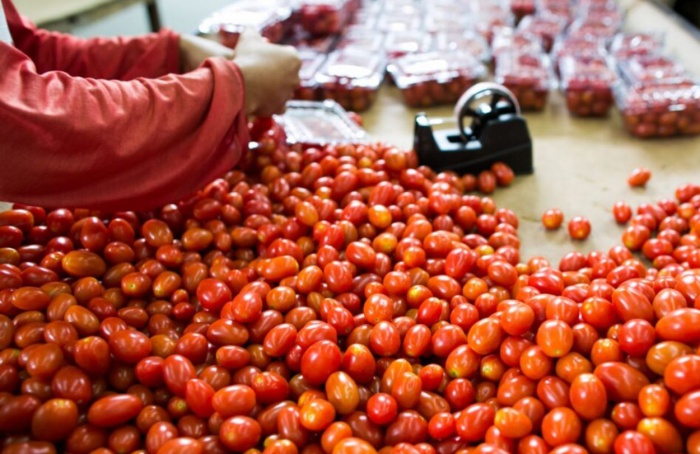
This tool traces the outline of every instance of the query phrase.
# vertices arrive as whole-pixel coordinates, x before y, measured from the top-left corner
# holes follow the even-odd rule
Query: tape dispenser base
[[[455,106],[455,118],[458,129],[435,129],[436,125],[455,121],[443,119],[431,119],[424,113],[417,114],[415,118],[414,147],[421,165],[426,165],[437,171],[451,170],[459,174],[476,173],[490,168],[492,164],[499,161],[508,164],[516,174],[530,174],[534,172],[533,165],[532,143],[526,121],[521,115],[516,97],[506,88],[498,84],[486,82],[475,85],[465,92]],[[470,118],[472,123],[465,127],[465,120]]]

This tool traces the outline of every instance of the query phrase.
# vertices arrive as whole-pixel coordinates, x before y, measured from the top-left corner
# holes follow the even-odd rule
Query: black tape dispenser
[[[468,173],[476,173],[489,168],[494,163],[500,161],[509,165],[516,174],[529,174],[533,172],[532,143],[525,119],[520,116],[520,109],[516,98],[508,89],[501,85],[489,82],[484,82],[475,85],[465,92],[455,106],[455,115],[458,128],[450,130],[436,130],[433,126],[452,122],[446,119],[429,119],[425,113],[418,113],[415,119],[414,148],[422,165],[426,165],[437,171],[451,170],[461,174]],[[465,125],[466,119],[471,119],[471,124]]]

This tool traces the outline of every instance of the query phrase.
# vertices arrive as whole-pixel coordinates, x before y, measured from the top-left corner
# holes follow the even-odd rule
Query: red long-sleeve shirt
[[[179,36],[169,30],[136,38],[84,39],[38,29],[19,15],[10,0],[1,0],[15,46],[0,42],[0,200],[52,207],[81,207],[108,210],[144,210],[185,198],[208,182],[221,175],[238,161],[248,142],[242,76],[235,64],[222,58],[210,58],[196,71],[179,75]]]

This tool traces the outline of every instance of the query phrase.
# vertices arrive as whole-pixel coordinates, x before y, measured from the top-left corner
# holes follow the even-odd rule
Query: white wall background
[[[190,33],[195,31],[198,23],[210,13],[231,3],[231,0],[158,0],[158,4],[162,25],[182,33]],[[70,32],[76,35],[84,37],[99,36],[134,35],[143,34],[150,31],[145,7],[140,3],[98,21],[76,27]]]

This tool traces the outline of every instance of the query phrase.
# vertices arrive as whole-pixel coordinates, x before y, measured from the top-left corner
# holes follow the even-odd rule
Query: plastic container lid
[[[401,89],[417,83],[429,81],[435,81],[439,83],[445,83],[455,78],[460,77],[476,80],[486,77],[488,73],[487,69],[471,54],[463,52],[430,52],[424,53],[407,55],[397,59],[389,65],[389,70],[397,85]]]
[[[315,85],[316,83],[315,77],[318,71],[323,64],[326,58],[325,54],[318,53],[307,51],[301,51],[299,54],[301,61],[301,67],[299,71],[300,85],[305,87],[308,86]]]
[[[610,51],[616,58],[626,58],[635,55],[644,55],[654,53],[660,53],[663,49],[663,37],[661,33],[620,33],[614,37],[610,46]]]
[[[668,57],[657,54],[651,54],[647,55],[639,55],[618,61],[618,70],[626,83],[633,86],[642,85],[663,85],[684,84],[692,82],[692,77],[683,65]]]
[[[385,35],[379,31],[373,30],[369,30],[362,28],[350,28],[343,34],[338,42],[336,47],[340,49],[347,47],[357,47],[367,51],[374,52],[383,51],[384,45]]]
[[[560,16],[550,13],[545,12],[526,16],[518,23],[518,30],[527,31],[544,38],[553,39],[563,32],[567,24],[566,20]]]
[[[608,58],[602,55],[588,54],[590,55],[566,55],[561,58],[558,65],[560,75],[561,85],[564,90],[571,88],[573,89],[596,88],[611,88],[617,78],[615,73]]]
[[[271,25],[288,20],[291,17],[292,9],[286,1],[270,0],[241,0],[237,2],[213,13],[212,15],[201,22],[198,29],[200,33],[206,35],[216,33],[224,26],[229,26],[244,28],[251,28],[260,31]]]
[[[337,83],[369,88],[378,88],[383,80],[386,66],[385,59],[379,54],[352,47],[336,50],[330,53],[327,59],[317,74],[317,79],[319,83]]]
[[[578,37],[585,36],[600,37],[610,41],[621,29],[622,21],[604,14],[591,14],[584,17],[578,18],[572,22],[567,31],[569,35]]]
[[[459,51],[468,53],[476,57],[479,61],[486,62],[490,61],[491,57],[491,51],[488,43],[483,36],[472,30],[460,33],[439,33],[435,36],[434,45],[435,49],[439,51]]]
[[[457,12],[443,9],[439,9],[427,13],[425,17],[425,30],[432,33],[438,33],[442,32],[453,33],[458,33],[473,27],[473,25],[466,14],[460,14]]]
[[[688,81],[688,83],[667,85],[663,84],[652,86],[630,86],[623,83],[615,83],[614,90],[616,102],[619,108],[627,114],[642,114],[650,112],[681,111],[691,107],[700,109],[700,85]]]
[[[555,61],[566,55],[606,55],[605,39],[593,36],[559,36],[555,41],[551,52],[552,56]]]
[[[511,27],[497,27],[494,31],[491,47],[494,58],[502,52],[511,51],[515,51],[529,53],[538,53],[543,51],[542,39],[538,36],[528,31],[518,30]]]
[[[284,115],[276,116],[275,120],[283,126],[290,144],[299,143],[305,145],[319,145],[357,143],[364,143],[369,142],[370,138],[366,131],[350,119],[346,111],[335,101],[327,100],[322,102],[306,101],[288,101]]]
[[[384,49],[389,57],[394,58],[413,53],[426,52],[431,48],[433,36],[427,32],[419,30],[406,30],[404,31],[394,31],[388,33],[384,42]]]
[[[407,31],[416,30],[422,30],[423,24],[423,16],[418,14],[411,13],[405,14],[389,13],[385,11],[382,15],[378,18],[376,28],[383,32]]]
[[[295,9],[301,9],[322,7],[325,11],[323,12],[338,12],[344,8],[347,2],[346,0],[297,0],[295,4]]]
[[[524,52],[510,50],[512,51],[505,51],[499,54],[494,76],[495,82],[508,86],[532,87],[539,90],[549,91],[553,84],[553,78],[551,62],[547,54],[543,52]]]

